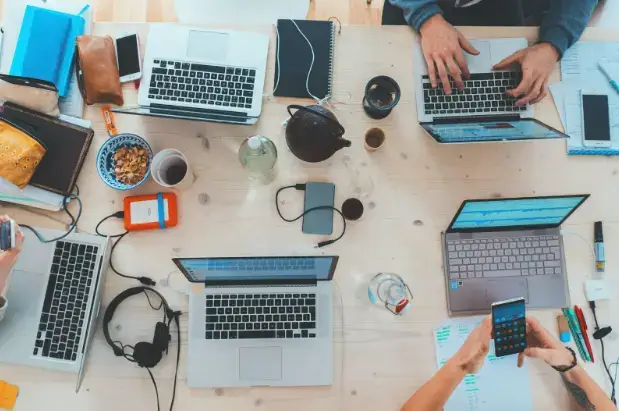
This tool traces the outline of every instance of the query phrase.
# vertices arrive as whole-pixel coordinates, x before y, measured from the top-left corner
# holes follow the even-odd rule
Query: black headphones
[[[181,344],[179,318],[182,312],[172,310],[161,293],[149,287],[134,287],[126,290],[121,293],[109,303],[103,318],[103,331],[106,341],[112,348],[115,355],[123,357],[129,361],[137,363],[141,367],[146,368],[153,382],[157,398],[158,411],[160,408],[157,385],[150,370],[160,362],[163,356],[163,352],[168,352],[169,343],[171,339],[170,332],[170,324],[174,320],[176,324],[178,333],[178,345],[176,371],[174,379],[174,384],[173,395],[170,408],[172,410],[174,403],[176,388],[178,368],[180,359],[180,348]],[[157,323],[154,332],[153,342],[138,342],[134,346],[126,345],[121,342],[111,338],[109,330],[109,324],[113,317],[115,311],[122,302],[128,298],[141,293],[145,294],[151,307],[156,310],[164,308],[164,314],[163,321]],[[156,307],[151,304],[148,292],[156,294],[161,300],[160,306]],[[130,354],[125,351],[127,347],[132,348],[133,352]]]

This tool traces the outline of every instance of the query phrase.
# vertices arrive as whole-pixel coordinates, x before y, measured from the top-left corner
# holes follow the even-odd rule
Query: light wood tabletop
[[[280,255],[340,255],[340,262],[335,275],[334,384],[329,387],[280,388],[187,389],[187,314],[182,317],[182,350],[176,408],[180,410],[395,410],[437,370],[432,330],[447,319],[440,236],[464,199],[591,193],[591,197],[567,222],[564,228],[591,241],[594,220],[603,220],[609,260],[606,277],[616,297],[619,290],[618,267],[612,250],[619,246],[619,218],[615,201],[619,201],[619,159],[603,157],[567,157],[564,141],[460,145],[438,145],[417,124],[413,84],[413,31],[406,27],[344,27],[336,38],[332,108],[353,144],[321,164],[305,164],[295,158],[286,146],[282,124],[287,118],[286,105],[292,103],[311,104],[310,100],[265,99],[259,124],[249,127],[116,115],[118,130],[144,136],[156,150],[176,147],[186,155],[198,180],[189,190],[179,193],[180,217],[178,228],[128,234],[114,254],[116,268],[131,275],[147,275],[160,280],[175,270],[172,257]],[[80,394],[74,394],[76,376],[24,367],[0,365],[0,378],[21,387],[16,410],[150,411],[156,409],[153,386],[146,371],[113,354],[99,328],[92,345]],[[325,238],[302,234],[300,223],[284,223],[277,215],[273,198],[278,187],[312,180],[336,183],[336,206],[349,197],[361,197],[367,211],[360,221],[349,223],[345,237],[335,244],[317,251],[313,245]],[[121,209],[125,193],[107,188],[97,175],[95,164],[97,149],[108,138],[98,106],[86,109],[96,134],[78,183],[84,208],[79,230],[92,233],[98,220]],[[270,186],[252,186],[236,157],[240,143],[255,133],[270,137],[279,148],[278,177]],[[160,318],[143,297],[133,297],[118,309],[110,326],[112,335],[126,344],[152,340],[155,321]],[[406,280],[414,295],[412,309],[400,318],[370,303],[366,295],[369,278],[381,271],[398,273]],[[366,81],[377,75],[391,75],[402,87],[401,102],[385,120],[372,120],[364,114],[361,103]],[[531,360],[529,369],[534,410],[566,410],[570,401],[556,372],[542,364]],[[582,283],[593,274],[591,248],[575,235],[565,236],[571,301],[582,306],[590,326],[594,322],[585,302]],[[154,371],[163,409],[169,408],[176,355],[176,334],[173,328],[169,354]],[[525,37],[534,41],[537,31],[532,28],[462,28],[467,37]],[[17,207],[3,205],[0,209],[22,223],[51,228],[64,228],[49,218]],[[105,280],[104,306],[121,291],[139,284],[109,273]],[[561,125],[551,96],[535,107],[536,117],[561,130]],[[363,146],[364,133],[373,126],[386,132],[386,146],[370,154]],[[136,27],[147,42],[148,24],[96,23],[96,34],[112,34]],[[599,304],[599,321],[619,328],[617,299]],[[282,212],[296,216],[303,208],[303,195],[293,192],[281,194]],[[270,28],[255,29],[272,35],[265,90],[272,91],[275,60],[275,32]],[[170,288],[158,286],[173,308],[187,312],[188,298]],[[583,39],[619,40],[619,31],[587,29]],[[584,366],[607,392],[610,388],[599,361]],[[532,312],[552,331],[556,333],[556,310]],[[606,354],[610,363],[619,355],[619,342],[613,334],[608,339]],[[124,87],[127,107],[137,102],[137,91],[129,84]],[[161,189],[151,181],[129,194],[155,193]],[[104,229],[121,232],[121,223],[111,222]],[[597,359],[601,353],[599,343],[593,342]],[[204,206],[198,199],[206,193],[209,200]],[[336,217],[334,232],[341,230]],[[63,220],[61,212],[51,216]],[[552,80],[560,79],[557,69]]]

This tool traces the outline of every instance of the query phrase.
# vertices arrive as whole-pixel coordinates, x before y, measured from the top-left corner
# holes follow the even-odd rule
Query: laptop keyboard
[[[166,60],[154,60],[155,66],[152,70],[151,80],[148,95],[149,99],[207,105],[251,109],[254,87],[256,79],[256,69],[198,64]]]
[[[451,279],[526,276],[562,274],[561,252],[559,238],[558,236],[543,236],[539,237],[521,237],[507,238],[451,241],[447,241],[449,274]]]
[[[452,95],[444,95],[442,84],[439,80],[437,89],[432,88],[428,75],[423,75],[424,108],[427,115],[442,115],[470,113],[515,113],[526,110],[528,106],[514,106],[517,99],[505,94],[505,90],[515,89],[521,80],[521,72],[503,71],[505,72],[472,73],[469,79],[464,80],[464,89],[459,89],[450,77],[450,83],[452,90]]]
[[[248,294],[206,295],[206,339],[254,339],[293,338],[316,338],[316,294],[280,294]]]
[[[92,284],[98,252],[98,247],[65,241],[57,241],[41,315],[33,355],[38,356],[74,361],[76,360],[84,323],[85,314],[88,307],[90,291]]]

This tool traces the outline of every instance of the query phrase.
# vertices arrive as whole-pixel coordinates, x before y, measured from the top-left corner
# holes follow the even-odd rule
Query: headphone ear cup
[[[171,339],[169,332],[168,326],[162,322],[158,322],[156,325],[153,341],[153,345],[161,351],[167,351],[170,339]]]
[[[162,359],[162,352],[157,347],[150,343],[146,342],[140,342],[135,345],[133,353],[133,357],[138,365],[142,367],[151,368],[155,367]]]

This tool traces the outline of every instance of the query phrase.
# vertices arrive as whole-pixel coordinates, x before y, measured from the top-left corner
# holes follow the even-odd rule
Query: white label
[[[130,224],[135,225],[157,222],[159,221],[158,206],[158,200],[149,200],[147,201],[138,201],[130,203]],[[169,220],[169,213],[168,200],[164,198],[164,221]]]

